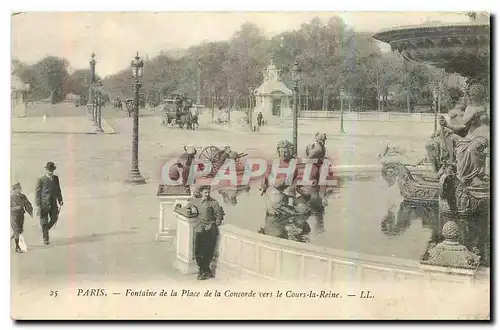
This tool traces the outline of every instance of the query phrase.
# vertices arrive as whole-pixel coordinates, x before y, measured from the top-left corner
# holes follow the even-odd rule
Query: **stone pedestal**
[[[194,251],[195,234],[194,227],[198,220],[193,216],[188,214],[186,206],[175,209],[173,213],[175,214],[177,221],[176,258],[173,267],[186,275],[198,273],[198,267],[196,263]]]
[[[89,104],[88,102],[86,106],[87,108],[87,116],[88,114],[89,118],[92,118],[93,120],[93,104],[89,102]]]
[[[448,221],[443,225],[442,234],[444,241],[429,249],[421,256],[420,265],[422,269],[429,269],[433,271],[440,271],[444,273],[453,274],[460,276],[466,276],[473,277],[479,266],[480,260],[480,256],[475,253],[470,252],[467,247],[459,243],[461,233],[460,232],[460,227],[453,221]]]
[[[167,242],[174,244],[174,240],[176,236],[177,219],[173,211],[177,204],[185,205],[191,196],[190,188],[185,186],[168,186],[160,185],[158,190],[157,197],[160,201],[159,225],[155,240]]]

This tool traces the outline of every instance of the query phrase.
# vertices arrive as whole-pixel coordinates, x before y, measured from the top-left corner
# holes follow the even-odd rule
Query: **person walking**
[[[13,233],[11,239],[13,238],[15,242],[15,251],[18,253],[23,253],[19,245],[19,236],[23,233],[24,221],[24,214],[27,212],[33,218],[33,209],[32,205],[26,196],[22,192],[22,188],[19,182],[16,182],[11,188],[11,226]]]
[[[204,280],[215,277],[210,268],[210,265],[213,259],[215,251],[218,235],[218,227],[222,224],[224,217],[224,211],[217,201],[210,196],[210,186],[207,185],[200,187],[199,191],[202,197],[192,201],[191,205],[194,205],[198,211],[198,222],[195,226],[195,258],[199,268],[198,280]]]
[[[263,118],[262,112],[259,112],[259,114],[257,116],[258,131],[260,131],[260,129],[263,124],[264,119]]]
[[[49,238],[49,231],[56,223],[58,219],[60,208],[64,204],[59,180],[58,176],[54,174],[56,167],[53,162],[48,162],[45,167],[46,173],[36,181],[36,197],[37,215],[39,216],[42,229],[42,233],[44,244],[48,245],[50,243]]]

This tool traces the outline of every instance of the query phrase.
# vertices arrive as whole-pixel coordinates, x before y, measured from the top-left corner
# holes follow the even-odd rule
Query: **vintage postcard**
[[[490,320],[490,14],[480,12],[21,12],[11,14],[11,166],[10,177],[11,315],[14,320],[143,320],[248,319],[271,320],[315,319],[330,320]]]

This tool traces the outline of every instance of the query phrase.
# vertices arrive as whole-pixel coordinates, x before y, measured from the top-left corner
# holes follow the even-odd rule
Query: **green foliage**
[[[252,91],[262,83],[263,73],[272,59],[281,72],[281,78],[286,85],[292,86],[290,69],[297,60],[302,70],[300,85],[301,102],[309,104],[311,109],[339,109],[341,89],[347,96],[346,104],[353,109],[381,109],[381,100],[387,99],[391,87],[398,86],[398,94],[403,96],[394,98],[400,107],[406,108],[409,100],[410,110],[416,105],[432,105],[437,70],[418,63],[406,63],[398,53],[381,53],[376,40],[368,34],[355,32],[344,23],[341,18],[334,16],[324,24],[318,17],[302,25],[297,30],[284,32],[268,39],[255,24],[245,22],[229,41],[205,42],[183,51],[163,52],[151,59],[145,59],[141,96],[148,104],[157,105],[164,99],[177,92],[186,93],[190,99],[196,100],[199,82],[203,103],[211,104],[213,99],[216,106],[238,105],[245,106]],[[56,57],[48,57],[30,67],[14,60],[14,68],[23,81],[32,85],[30,99],[37,100],[52,96],[55,102],[62,100],[68,92],[85,97],[89,87],[89,69],[77,70],[69,75],[67,61]],[[133,84],[130,67],[104,79],[104,89],[111,100],[133,98]]]

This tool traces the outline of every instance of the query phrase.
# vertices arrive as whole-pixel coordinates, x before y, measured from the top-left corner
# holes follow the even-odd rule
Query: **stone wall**
[[[304,282],[328,285],[345,282],[398,282],[420,280],[430,283],[443,281],[469,284],[484,280],[489,281],[489,270],[481,269],[475,272],[455,269],[447,269],[421,266],[417,261],[385,257],[331,249],[277,238],[253,232],[230,225],[222,225],[220,229],[220,238],[218,247],[217,278],[227,279],[236,278],[241,279],[268,280],[289,283]]]

